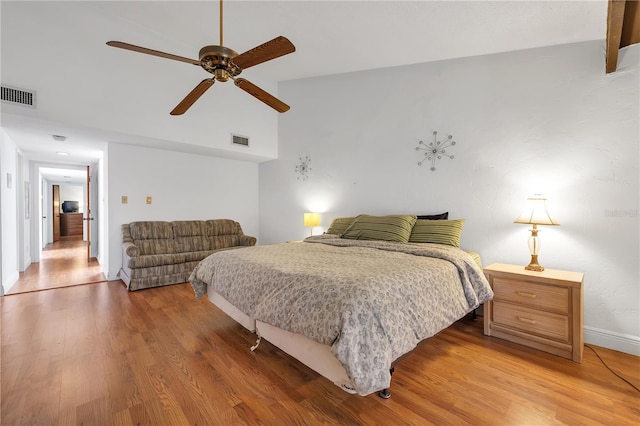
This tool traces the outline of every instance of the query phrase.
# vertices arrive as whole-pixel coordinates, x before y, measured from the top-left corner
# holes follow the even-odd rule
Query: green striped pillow
[[[342,238],[350,239],[369,240],[376,240],[402,242],[408,242],[413,227],[416,220],[416,215],[396,215],[380,216],[358,215],[348,229],[342,234]]]
[[[417,220],[410,235],[409,242],[420,243],[434,243],[450,245],[456,247],[460,247],[460,241],[465,219],[458,219],[456,220]]]
[[[352,224],[356,217],[347,217],[345,218],[335,218],[326,232],[328,234],[335,234],[340,235],[344,233],[348,227]]]

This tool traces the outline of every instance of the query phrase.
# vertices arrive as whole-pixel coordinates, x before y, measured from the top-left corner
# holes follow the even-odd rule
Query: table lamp
[[[513,223],[529,224],[533,225],[529,239],[528,244],[531,255],[531,261],[525,268],[526,270],[539,271],[545,270],[538,262],[538,254],[540,250],[540,240],[538,236],[538,232],[537,225],[560,225],[550,217],[546,207],[546,199],[536,194],[533,198],[528,198],[523,212]]]
[[[310,227],[311,229],[311,237],[313,234],[313,227],[321,225],[320,224],[320,213],[316,213],[310,212],[308,213],[304,213],[304,226],[306,227]]]

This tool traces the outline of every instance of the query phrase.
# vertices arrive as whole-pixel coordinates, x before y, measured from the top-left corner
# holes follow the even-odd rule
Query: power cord
[[[640,389],[628,380],[610,368],[607,364],[600,356],[596,351],[594,348],[587,344],[583,345],[590,349],[597,357],[606,368],[617,377],[625,382],[635,389],[638,392],[640,392]]]

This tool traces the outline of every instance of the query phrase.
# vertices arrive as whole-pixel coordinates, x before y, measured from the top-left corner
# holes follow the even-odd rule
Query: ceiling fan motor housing
[[[228,80],[230,77],[234,77],[240,74],[242,69],[233,63],[232,60],[234,57],[239,56],[237,52],[227,47],[214,45],[210,45],[202,48],[199,53],[199,57],[201,62],[201,67],[206,70],[206,71],[215,75],[216,80],[224,82]]]

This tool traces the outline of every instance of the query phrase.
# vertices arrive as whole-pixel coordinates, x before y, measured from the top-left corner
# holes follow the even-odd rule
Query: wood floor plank
[[[114,425],[214,424],[237,425],[325,424],[329,425],[400,424],[480,424],[503,425],[536,424],[636,424],[640,416],[640,394],[611,373],[589,349],[581,364],[482,334],[482,317],[476,323],[465,318],[418,348],[398,366],[392,380],[391,399],[385,401],[374,394],[364,397],[349,394],[264,340],[255,352],[249,350],[256,337],[205,300],[195,301],[188,283],[128,293],[121,282],[116,281],[6,296],[0,300],[1,340],[1,425],[57,424]],[[634,383],[639,383],[640,358],[618,352],[595,348],[614,369]]]
[[[49,244],[42,250],[40,261],[32,263],[24,272],[20,272],[18,281],[10,288],[7,294],[17,294],[55,288],[60,288],[91,283],[107,281],[101,266],[95,258],[87,262],[87,242],[80,237],[65,237],[54,243]]]

